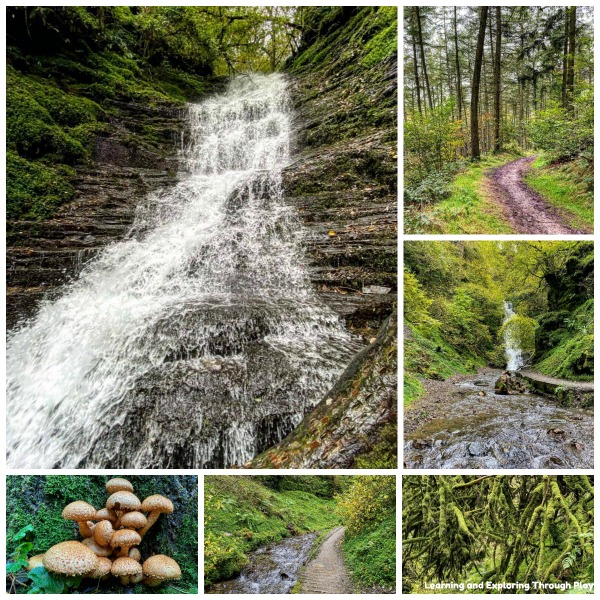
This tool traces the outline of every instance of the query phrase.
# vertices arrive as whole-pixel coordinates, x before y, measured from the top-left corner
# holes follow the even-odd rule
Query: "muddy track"
[[[564,220],[557,209],[553,207],[541,196],[527,186],[523,179],[536,157],[534,155],[507,163],[491,172],[488,181],[488,185],[494,199],[503,209],[508,219],[516,233],[533,234],[574,234],[585,233],[569,226]]]
[[[320,547],[317,557],[308,564],[303,574],[301,586],[301,594],[345,594],[352,593],[350,578],[341,551],[341,545],[345,531],[344,527],[339,527],[333,531]]]

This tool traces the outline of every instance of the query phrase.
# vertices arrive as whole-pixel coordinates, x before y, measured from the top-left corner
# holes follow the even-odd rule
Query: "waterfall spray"
[[[320,301],[309,280],[302,252],[303,232],[295,210],[285,201],[281,173],[289,160],[291,114],[285,80],[281,75],[243,77],[232,81],[226,93],[189,108],[189,138],[183,148],[184,171],[175,186],[151,195],[140,204],[132,230],[126,239],[107,247],[97,258],[85,266],[78,280],[66,288],[59,299],[44,303],[36,316],[8,338],[7,350],[7,461],[10,468],[125,468],[224,467],[241,464],[285,436],[324,395],[360,346],[343,326],[335,313]]]

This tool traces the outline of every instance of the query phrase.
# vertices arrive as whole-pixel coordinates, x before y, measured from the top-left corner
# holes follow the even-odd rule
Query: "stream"
[[[78,280],[66,286],[60,298],[46,301],[34,318],[9,335],[7,343],[7,463],[10,468],[219,468],[242,464],[285,437],[324,396],[362,345],[318,295],[310,280],[304,250],[306,236],[295,207],[287,202],[282,183],[282,169],[289,164],[293,114],[284,75],[249,75],[234,79],[225,93],[188,107],[189,134],[181,150],[182,169],[177,184],[141,199],[134,224],[127,238],[111,245],[85,265]]]
[[[585,409],[561,407],[551,399],[528,393],[512,395],[498,395],[494,393],[494,383],[503,371],[487,369],[473,379],[456,383],[447,382],[452,397],[443,417],[436,417],[405,436],[404,461],[407,468],[489,469],[501,468],[593,468],[593,412]]]
[[[206,592],[210,594],[288,594],[297,582],[301,568],[307,560],[317,533],[310,533],[285,539],[249,553],[249,562],[237,577],[231,580],[213,584]]]

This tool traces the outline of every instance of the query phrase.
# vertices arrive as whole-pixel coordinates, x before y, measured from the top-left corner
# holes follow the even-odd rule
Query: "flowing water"
[[[507,360],[507,370],[514,371],[521,369],[524,365],[524,361],[518,337],[513,327],[509,325],[505,327],[503,336],[504,340],[505,352]],[[505,324],[516,314],[513,309],[512,303],[505,301],[504,304]]]
[[[280,173],[289,161],[291,115],[284,77],[274,75],[245,77],[234,80],[226,93],[189,108],[189,135],[181,154],[185,168],[177,185],[142,200],[132,230],[125,240],[107,247],[55,301],[44,303],[36,317],[9,337],[7,348],[7,433],[8,465],[13,468],[76,468],[220,467],[241,464],[288,434],[327,391],[360,346],[335,316],[318,298],[309,281],[302,251],[303,233],[295,210],[285,202]]]
[[[486,370],[478,375],[477,379],[449,385],[454,387],[453,394],[457,396],[451,405],[451,411],[442,417],[433,419],[412,433],[405,435],[404,462],[408,468],[474,468],[593,468],[593,412],[585,409],[560,407],[556,401],[533,394],[499,395],[494,394],[494,383],[502,371]]]
[[[234,579],[214,584],[206,591],[210,594],[288,594],[297,582],[301,568],[307,559],[317,533],[310,533],[304,535],[292,537],[259,549],[249,554],[249,562],[242,570],[239,576]]]

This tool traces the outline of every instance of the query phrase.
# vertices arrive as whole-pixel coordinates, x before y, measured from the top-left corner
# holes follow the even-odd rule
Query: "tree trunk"
[[[576,15],[576,7],[569,7],[568,28],[568,46],[567,65],[566,88],[566,107],[569,112],[574,113],[574,74],[575,52]]]
[[[454,32],[455,52],[456,74],[456,83],[457,95],[458,111],[459,119],[462,119],[462,93],[461,74],[460,65],[458,44],[457,23],[457,10],[455,5],[454,10]]]
[[[488,7],[484,6],[480,8],[480,18],[475,59],[473,72],[470,122],[471,126],[471,156],[472,160],[480,160],[479,130],[479,120],[478,116],[480,80],[483,57],[485,35]]]
[[[568,45],[569,21],[569,8],[565,6],[564,15],[565,20],[563,54],[562,69],[561,99],[563,108],[567,109],[566,81],[567,83],[567,67]]]
[[[494,69],[494,152],[500,152],[501,148],[500,132],[501,112],[501,7],[496,7],[496,35],[495,46]]]
[[[433,109],[433,105],[431,91],[426,65],[426,60],[425,56],[420,14],[420,10],[418,6],[415,8],[417,25],[418,39],[420,52],[421,56],[422,70],[428,102],[431,111]]]
[[[413,28],[412,37],[413,58],[414,68],[414,72],[416,89],[418,110],[420,114],[422,114],[422,110],[420,90],[420,83],[419,76],[417,55],[416,42]]]

